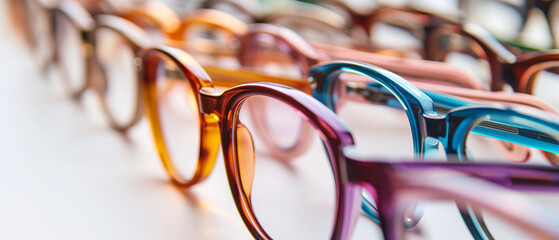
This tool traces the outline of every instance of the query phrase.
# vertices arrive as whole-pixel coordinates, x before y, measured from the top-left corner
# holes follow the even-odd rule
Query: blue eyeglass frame
[[[334,61],[315,66],[309,70],[309,80],[313,85],[313,96],[331,110],[336,111],[337,98],[335,93],[340,73],[352,73],[372,78],[367,89],[383,94],[391,93],[392,98],[385,103],[390,106],[403,108],[410,123],[413,141],[414,153],[417,159],[422,159],[428,154],[438,153],[438,143],[442,144],[447,155],[447,159],[454,159],[458,161],[472,161],[466,157],[466,137],[470,132],[493,138],[550,152],[559,153],[559,119],[543,114],[526,113],[515,107],[495,104],[482,104],[474,103],[442,94],[431,92],[423,92],[399,76],[387,70],[365,63],[350,61]],[[462,216],[474,239],[493,239],[484,222],[475,214],[467,210],[461,210]],[[374,205],[370,202],[365,201],[363,208],[370,217],[375,218]],[[493,128],[485,126],[474,126],[482,121],[486,121],[505,126],[505,128]],[[445,113],[438,112],[436,107],[450,109]],[[436,145],[434,141],[426,141],[430,138],[436,140]],[[541,113],[538,109],[533,111]]]

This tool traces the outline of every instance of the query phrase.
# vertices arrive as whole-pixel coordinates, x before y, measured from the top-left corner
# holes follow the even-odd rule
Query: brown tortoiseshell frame
[[[466,25],[462,26],[445,24],[435,28],[430,32],[426,41],[427,58],[437,60],[436,56],[444,55],[447,50],[441,44],[439,39],[444,35],[449,34],[458,34],[474,41],[482,49],[476,48],[473,44],[471,49],[477,50],[469,54],[480,57],[485,58],[489,63],[491,74],[491,81],[490,86],[491,90],[496,91],[501,90],[505,84],[509,85],[517,92],[532,94],[533,79],[534,73],[547,68],[549,63],[557,63],[559,60],[559,52],[555,51],[541,52],[532,52],[516,54],[508,50],[485,31],[474,25]]]
[[[193,176],[191,179],[187,179],[175,170],[174,166],[167,152],[161,130],[158,114],[156,89],[155,84],[157,69],[157,63],[162,60],[160,54],[165,55],[175,63],[179,69],[186,77],[194,92],[198,92],[203,88],[213,88],[211,81],[203,69],[188,55],[179,50],[169,47],[161,47],[156,50],[144,49],[141,54],[143,61],[142,80],[142,88],[144,99],[146,114],[151,124],[152,131],[157,149],[160,157],[167,172],[171,177],[173,183],[178,186],[189,186],[201,181],[209,175],[213,168],[217,156],[219,144],[219,129],[218,120],[212,116],[199,113],[200,131],[200,149],[197,167]],[[196,105],[200,105],[198,98],[191,98],[197,102]]]

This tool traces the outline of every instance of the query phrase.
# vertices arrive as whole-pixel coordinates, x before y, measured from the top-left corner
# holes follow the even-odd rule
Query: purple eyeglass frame
[[[552,212],[533,203],[514,190],[559,192],[559,168],[519,165],[459,163],[440,163],[418,162],[389,163],[370,159],[364,160],[354,153],[354,141],[348,129],[332,111],[328,109],[318,101],[305,93],[292,88],[270,83],[254,83],[237,86],[220,93],[215,90],[207,74],[188,54],[180,50],[168,47],[145,49],[142,54],[144,62],[143,82],[152,84],[155,79],[154,70],[158,61],[154,58],[158,55],[165,56],[171,59],[187,77],[187,81],[199,92],[198,101],[203,127],[209,126],[220,135],[223,148],[226,171],[231,191],[238,210],[249,231],[257,239],[271,239],[259,223],[251,208],[250,189],[245,189],[241,174],[246,174],[247,169],[246,159],[239,159],[239,153],[234,145],[238,136],[234,130],[239,110],[244,100],[252,96],[266,96],[280,101],[297,110],[299,114],[316,128],[327,150],[336,185],[336,217],[331,239],[346,239],[350,236],[360,205],[362,187],[370,192],[377,202],[385,239],[400,239],[403,229],[397,227],[396,221],[400,220],[395,203],[399,193],[409,191],[416,192],[421,190],[421,196],[437,198],[446,197],[490,210],[506,219],[525,227],[533,233],[542,238],[559,238],[559,219]],[[213,158],[198,168],[211,170],[216,156],[211,149],[217,151],[218,139],[202,142],[200,149]],[[450,173],[452,181],[439,181],[433,171]],[[491,200],[500,196],[511,197],[507,206]],[[479,194],[472,194],[472,188]],[[211,118],[213,122],[204,122]],[[516,211],[508,211],[512,207]]]

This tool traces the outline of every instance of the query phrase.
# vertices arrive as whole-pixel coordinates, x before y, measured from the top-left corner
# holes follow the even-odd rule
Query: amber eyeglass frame
[[[157,65],[153,62],[163,60],[158,58],[158,54],[162,54],[171,59],[188,80],[194,92],[197,93],[202,89],[209,92],[215,92],[214,86],[225,87],[233,87],[244,83],[263,82],[272,82],[287,84],[286,86],[295,87],[310,94],[309,84],[297,80],[286,81],[282,78],[259,78],[261,75],[254,75],[247,73],[213,69],[201,67],[194,59],[180,50],[169,46],[162,46],[155,48],[146,48],[141,51],[143,66],[141,74],[141,86],[145,112],[151,126],[156,147],[163,164],[173,183],[178,186],[183,187],[188,187],[207,178],[213,168],[217,154],[217,150],[219,146],[214,144],[219,138],[218,127],[218,119],[215,114],[203,114],[200,112],[198,117],[201,124],[200,141],[200,149],[197,167],[192,178],[188,179],[182,176],[175,168],[173,161],[167,151],[160,125],[155,87],[155,77]],[[197,97],[194,97],[198,106],[203,105]],[[216,80],[211,82],[210,76]],[[227,81],[230,76],[233,81]]]
[[[250,201],[250,190],[244,187],[246,183],[240,174],[251,174],[251,166],[243,165],[239,160],[238,152],[233,150],[236,140],[232,139],[234,129],[239,108],[245,99],[252,96],[267,96],[283,102],[301,111],[308,116],[313,116],[311,120],[317,129],[332,136],[323,136],[322,140],[327,141],[328,146],[339,146],[339,139],[329,129],[329,124],[323,121],[321,114],[331,118],[333,114],[324,108],[320,108],[315,111],[309,110],[321,106],[318,101],[294,89],[280,85],[273,85],[268,83],[243,85],[227,90],[222,93],[217,93],[209,77],[198,63],[184,51],[166,46],[144,49],[141,54],[144,64],[142,75],[142,82],[146,107],[146,112],[151,124],[161,158],[168,172],[173,177],[173,183],[182,187],[192,185],[208,177],[212,170],[216,160],[220,143],[223,148],[226,170],[231,191],[239,212],[246,226],[253,236],[267,236],[265,231],[256,220]],[[192,89],[199,94],[195,100],[200,111],[199,116],[201,127],[200,149],[197,169],[192,179],[182,179],[177,175],[165,154],[165,148],[159,127],[156,86],[157,67],[162,57],[170,59],[185,76]],[[338,188],[336,197],[338,204],[345,205],[348,199],[344,198],[346,189]],[[335,159],[343,153],[341,148],[327,148],[331,159]],[[342,221],[348,211],[338,207],[337,214],[337,221]],[[342,178],[341,169],[333,165],[334,179]],[[341,225],[337,225],[334,230],[338,235],[343,231]],[[296,97],[306,96],[302,102]]]

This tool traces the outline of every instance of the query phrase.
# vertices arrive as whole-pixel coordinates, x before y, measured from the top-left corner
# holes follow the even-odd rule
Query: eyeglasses
[[[268,59],[274,63],[283,58],[276,54],[271,57],[257,57],[262,55],[253,40],[262,37],[270,36],[279,46],[287,46],[284,51],[291,52],[290,56],[297,60],[294,64],[300,69],[308,69],[309,65],[318,62],[326,60],[316,56],[322,56],[292,32],[268,25],[258,25],[248,31],[241,39],[240,54],[243,65],[256,66],[253,64],[262,64],[261,59]],[[550,105],[538,99],[523,95],[491,94],[429,84],[416,83],[426,89],[432,89],[454,94],[479,101],[500,102],[532,106],[551,112],[557,112]],[[274,139],[275,134],[265,133],[270,129],[266,119],[253,113],[253,119],[261,119],[258,132],[271,150],[272,154],[279,158],[296,155],[305,149],[305,130],[301,130],[299,138],[293,137],[291,142]],[[366,59],[373,62],[377,59],[385,66],[391,66],[412,76],[412,78],[418,76],[413,74],[428,72],[428,64],[421,65],[421,69],[413,68],[414,64],[401,59],[390,61],[380,61],[390,59],[362,52],[328,46],[320,45],[323,51],[340,58],[347,57],[355,59]],[[501,148],[507,157],[515,161],[526,161],[530,154],[528,149],[518,146],[514,147],[509,143],[503,143],[506,147],[499,145],[495,147]],[[227,19],[222,17],[214,18],[210,21],[208,17],[217,12],[208,11],[203,14],[185,22],[192,24],[198,23],[222,27],[226,24],[214,19]],[[256,112],[265,112],[266,104],[255,102],[252,106]],[[456,85],[468,86],[468,78],[457,78]],[[547,159],[555,162],[556,156],[550,153],[544,153]],[[402,62],[409,63],[410,68],[399,66]],[[363,99],[358,97],[352,99],[358,102]],[[449,71],[448,75],[453,76],[456,72]],[[261,76],[257,79],[266,80],[266,76]],[[435,100],[435,105],[440,108],[439,104]],[[298,88],[307,92],[307,88]],[[433,66],[434,72],[438,69]],[[308,129],[307,126],[300,129]],[[291,63],[288,59],[284,61]],[[228,77],[223,75],[224,79]]]
[[[557,82],[557,64],[558,54],[552,51],[546,52],[534,52],[516,55],[509,51],[495,40],[482,29],[475,25],[465,25],[463,29],[459,30],[456,26],[451,26],[445,25],[433,31],[431,40],[429,45],[434,47],[428,50],[428,57],[434,60],[445,61],[457,53],[471,58],[477,61],[488,62],[483,68],[474,68],[473,70],[481,73],[488,81],[488,86],[493,90],[500,90],[509,85],[515,91],[531,94],[542,98],[551,103],[555,106],[559,105],[556,97],[546,89],[553,89]],[[439,51],[434,49],[439,47]],[[452,42],[454,44],[446,44]]]
[[[538,0],[522,1],[518,2],[510,1],[502,1],[500,0],[492,1],[460,0],[460,8],[468,13],[468,19],[485,27],[493,33],[497,34],[498,38],[506,40],[514,45],[528,45],[521,40],[523,33],[526,29],[528,21],[534,18],[537,14],[541,13],[547,22],[546,26],[552,38],[552,42],[541,42],[529,45],[535,45],[545,49],[559,46],[557,39],[558,35],[557,28],[557,14],[553,10],[555,6],[553,1]],[[498,20],[491,18],[490,12],[499,12],[500,19]]]
[[[166,95],[165,101],[173,102],[179,106],[163,108],[159,117],[163,123],[160,127],[153,127],[161,129],[159,133],[153,132],[157,142],[160,138],[166,142],[166,146],[157,145],[161,153],[165,166],[174,182],[182,186],[187,186],[206,177],[194,175],[196,166],[194,162],[185,162],[180,159],[198,159],[196,144],[188,144],[191,149],[184,146],[185,141],[196,143],[198,138],[194,136],[183,135],[176,132],[197,132],[196,127],[192,129],[184,128],[182,122],[196,122],[188,117],[193,115],[193,107],[181,106],[180,99],[191,99],[195,94],[189,90],[184,93],[175,89],[185,88],[178,79],[184,79],[172,65],[164,67],[166,73],[177,79],[168,83],[162,95]],[[262,115],[254,114],[260,111],[264,112],[269,111],[264,108],[263,101],[252,101],[246,105],[254,111],[250,111],[253,121],[262,124],[255,124],[256,130],[265,144],[268,152],[280,159],[288,159],[302,154],[308,146],[308,139],[312,136],[310,127],[304,122],[298,124],[300,132],[291,136],[290,141],[278,139],[275,134],[270,132],[269,119]],[[205,68],[216,81],[216,85],[222,87],[231,87],[242,83],[254,81],[270,81],[287,84],[310,93],[310,86],[307,82],[260,75],[254,72],[221,70],[210,68]],[[125,37],[131,41],[143,38],[139,33],[135,35],[127,32],[121,25],[112,24],[110,28],[121,34],[135,37]],[[186,112],[179,115],[175,112],[183,112],[179,109],[191,109],[190,113]],[[184,121],[173,121],[180,117],[185,117]],[[371,214],[372,219],[376,218],[376,214]],[[368,205],[365,209],[371,209]]]
[[[203,55],[214,54],[230,58],[233,53],[218,50],[223,48],[217,47],[208,52],[204,52],[207,46],[220,45],[220,43],[231,44],[236,36],[243,36],[248,28],[236,19],[224,13],[213,10],[200,10],[186,17],[179,28],[174,33],[168,33],[173,40],[166,42],[193,52],[197,59],[205,60]],[[356,59],[362,59],[398,70],[402,73],[410,75],[415,79],[419,78],[434,79],[452,79],[448,82],[467,86],[471,83],[479,83],[473,79],[469,79],[467,74],[463,75],[455,68],[441,68],[445,65],[435,63],[429,64],[416,60],[403,61],[399,59],[364,53],[347,51],[334,48],[331,53],[340,58],[345,54],[352,56]],[[206,67],[206,71],[215,79],[218,86],[229,87],[248,81],[272,81],[286,84],[306,92],[310,93],[310,87],[305,80],[301,80],[267,76],[250,71],[238,69],[230,70]],[[284,37],[291,40],[286,40],[292,48],[302,53],[310,62],[317,61],[324,61],[324,59],[314,57],[323,55],[317,53],[302,41],[295,41],[300,38],[296,35],[292,38]],[[120,33],[123,38],[133,42],[137,39],[149,38],[148,34],[133,33],[138,36],[127,37],[130,31],[121,24],[113,24],[104,20],[104,26]],[[196,31],[216,31],[216,28],[226,35],[221,43],[221,38],[210,37],[211,45],[205,39],[198,44],[199,40],[188,37],[190,33],[197,37]],[[260,25],[255,29],[261,29],[260,34],[268,33],[275,37],[279,32],[279,39],[290,32],[284,31],[279,28],[266,25]],[[292,146],[278,147],[277,156],[282,156],[286,154],[285,149]],[[251,55],[245,51],[243,43],[240,47],[242,56]],[[296,149],[304,149],[304,144],[294,144],[301,147],[290,149],[297,153]],[[311,50],[306,50],[296,43],[302,43]],[[271,145],[275,145],[274,140],[264,138]],[[215,36],[211,34],[202,34],[201,36]],[[215,60],[214,56],[209,60]],[[324,46],[325,52],[328,47]],[[260,107],[256,104],[255,108]],[[247,59],[256,59],[251,57]],[[127,81],[135,81],[131,79]]]
[[[48,49],[54,49],[42,57],[45,63],[57,68],[66,93],[74,98],[80,98],[87,89],[93,90],[111,126],[116,130],[123,131],[134,125],[141,118],[141,111],[136,107],[140,99],[140,92],[136,75],[137,69],[141,67],[139,60],[136,55],[140,48],[148,45],[149,40],[138,38],[139,25],[145,28],[152,26],[170,31],[178,26],[178,22],[160,20],[168,11],[161,3],[150,1],[144,2],[118,12],[116,7],[112,3],[104,1],[62,1],[51,6],[43,6],[39,1],[21,1],[20,5],[16,5],[29,11],[26,15],[40,14],[44,15],[46,22],[37,21],[24,28],[34,33],[31,40],[36,42],[32,47],[38,48],[43,45]],[[124,31],[129,38],[124,38],[111,27],[118,25],[120,31]],[[105,13],[114,12],[118,17]],[[45,35],[39,32],[41,29]]]
[[[400,193],[421,191],[421,199],[446,198],[468,202],[468,206],[487,209],[508,220],[520,224],[537,236],[552,237],[556,235],[555,220],[534,205],[527,205],[538,214],[551,221],[543,225],[521,217],[525,209],[515,212],[506,211],[503,206],[466,192],[472,187],[478,187],[489,196],[499,195],[506,190],[473,180],[470,184],[460,181],[462,188],[448,185],[429,170],[450,169],[504,185],[514,177],[525,179],[557,178],[554,168],[498,165],[449,165],[433,163],[408,163],[399,164],[367,162],[350,157],[353,140],[347,129],[332,112],[327,110],[318,102],[302,92],[282,86],[263,83],[257,83],[238,86],[220,93],[214,88],[204,69],[183,51],[167,47],[143,50],[144,69],[142,74],[147,114],[150,119],[159,152],[167,169],[177,177],[179,172],[169,158],[168,139],[161,130],[167,122],[173,120],[164,112],[173,108],[184,124],[193,123],[192,128],[176,129],[177,133],[188,138],[179,145],[185,153],[199,147],[198,156],[193,158],[191,179],[185,179],[191,185],[207,177],[213,167],[220,142],[223,147],[226,169],[232,193],[242,218],[255,238],[288,238],[292,237],[345,239],[349,236],[359,201],[360,186],[365,186],[377,203],[382,226],[386,239],[394,239],[404,231],[403,220],[406,214],[401,211],[410,205],[396,205],[402,195],[391,195],[396,189]],[[270,159],[258,137],[252,133],[255,128],[250,117],[250,102],[272,101],[279,105],[273,110],[286,113],[280,121],[294,120],[284,110],[299,114],[313,126],[312,149],[321,151],[310,151],[306,154],[290,160],[289,165]],[[453,120],[461,129],[472,124],[471,119],[477,119],[481,116],[473,113],[480,112],[496,116],[513,110],[487,107],[470,107],[448,114],[454,116],[470,116],[461,121]],[[373,75],[377,77],[386,75],[385,71],[360,65],[348,64],[339,69]],[[336,63],[313,70],[313,74],[320,72],[326,74],[343,63]],[[412,172],[430,168],[419,181]],[[541,120],[539,124],[558,129],[557,124]],[[178,69],[181,75],[169,76],[168,69]],[[524,199],[515,197],[513,201],[525,204]],[[514,117],[532,118],[515,112]],[[500,138],[514,139],[505,133]],[[180,112],[179,101],[186,105]],[[531,143],[526,139],[520,138],[521,143]],[[412,204],[418,199],[412,198]]]
[[[544,169],[525,166],[482,164],[410,162],[398,163],[378,161],[373,161],[369,158],[354,158],[346,156],[346,164],[349,174],[346,187],[356,181],[377,196],[382,229],[385,239],[425,239],[444,238],[449,236],[458,237],[464,229],[457,227],[456,219],[445,217],[451,215],[456,218],[462,215],[464,222],[474,239],[539,239],[556,238],[530,229],[534,228],[525,222],[529,219],[519,220],[531,214],[520,212],[528,209],[521,207],[502,211],[496,209],[504,206],[511,207],[520,204],[530,208],[534,207],[537,215],[548,215],[547,224],[538,223],[537,226],[555,230],[557,225],[555,214],[545,214],[545,210],[552,211],[554,209],[543,209],[535,202],[524,205],[525,197],[509,191],[510,182],[514,182],[511,187],[516,190],[521,189],[531,191],[543,187],[529,184],[527,180],[537,175],[544,176],[548,179],[556,179],[556,169],[550,168],[545,168],[546,173],[539,172]],[[417,232],[405,230],[405,217],[411,206],[416,206],[420,204],[424,207],[425,214],[434,214],[429,217],[425,216],[417,226]],[[476,225],[477,221],[469,221],[466,215],[473,212],[478,214],[482,217],[475,220],[483,221],[484,226]],[[487,201],[487,199],[507,199],[505,204],[494,201]],[[449,209],[458,206],[460,210],[458,213]],[[433,222],[439,224],[430,229],[428,224]],[[545,191],[554,192],[555,187],[548,187]],[[431,211],[444,211],[444,214],[437,215]],[[477,199],[470,193],[479,191],[480,195],[475,195]],[[489,202],[500,207],[488,206]],[[493,186],[495,182],[499,187]],[[488,185],[486,181],[493,183]]]
[[[13,25],[15,30],[20,32],[26,43],[30,47],[39,66],[42,71],[46,70],[56,56],[56,38],[60,36],[55,36],[58,28],[63,27],[73,29],[62,29],[57,31],[74,32],[82,30],[87,31],[93,27],[90,13],[97,14],[104,11],[109,12],[114,11],[113,1],[96,0],[92,1],[87,0],[77,1],[59,1],[37,0],[13,1],[11,0],[7,2]],[[66,39],[71,38],[66,35]]]
[[[291,32],[270,26],[259,25],[259,27],[250,31],[242,41],[241,48],[241,62],[245,65],[258,68],[263,68],[267,61],[259,61],[268,59],[273,64],[282,57],[270,58],[263,57],[259,58],[258,56],[264,55],[255,43],[257,39],[262,38],[266,39],[268,37],[274,39],[274,44],[288,46],[284,51],[290,54],[294,62],[286,62],[296,66],[300,69],[308,69],[312,64],[325,60],[315,56],[320,55],[315,50]],[[513,96],[505,94],[491,94],[484,92],[470,90],[459,88],[447,87],[434,84],[425,84],[420,81],[415,81],[413,83],[425,90],[437,90],[479,101],[517,104],[521,103],[513,99],[524,99],[520,105],[530,105],[554,113],[558,112],[547,103],[539,99],[518,94]],[[358,60],[361,59],[367,59],[374,62],[376,59],[370,54],[371,58],[367,58],[368,54],[357,51],[352,51],[348,49],[340,49],[323,45],[322,50],[337,58],[341,59],[345,56],[348,59]],[[407,60],[384,61],[380,61],[383,57],[379,57],[379,61],[386,66],[394,66],[401,62],[406,62]],[[406,73],[410,76],[409,80],[415,80],[414,71],[401,67],[399,68],[394,68]],[[468,77],[461,80],[455,81],[456,85],[463,86],[467,86],[469,82]],[[424,73],[420,70],[415,70],[415,74]],[[429,69],[427,64],[425,64],[423,70]],[[449,71],[449,75],[453,73]]]
[[[247,25],[230,15],[216,10],[206,9],[194,12],[183,19],[182,24],[175,32],[166,33],[171,41],[165,41],[172,45],[186,50],[198,59],[206,66],[216,66],[224,60],[217,57],[230,58],[226,62],[234,61],[235,55],[239,53],[241,63],[246,66],[252,66],[250,62],[262,62],[254,59],[255,55],[251,53],[257,50],[262,50],[262,37],[270,37],[272,41],[267,45],[279,44],[273,49],[265,49],[270,53],[261,60],[292,63],[291,56],[285,58],[286,53],[281,51],[294,51],[294,54],[301,54],[303,59],[295,59],[303,63],[298,63],[298,69],[291,69],[290,72],[300,71],[292,75],[305,75],[308,71],[302,68],[330,59],[345,59],[358,60],[378,65],[389,69],[410,79],[430,81],[438,81],[454,85],[471,88],[482,89],[483,87],[474,77],[453,67],[446,65],[414,60],[403,60],[398,58],[335,47],[329,45],[314,43],[310,45],[298,35],[279,27],[265,24],[253,25]],[[229,67],[232,64],[226,64],[228,69],[236,69],[240,66]]]
[[[287,1],[269,2],[265,4],[240,4],[234,1],[207,1],[206,7],[226,12],[232,15],[246,23],[266,23],[289,28],[306,38],[314,41],[349,47],[356,46],[356,39],[352,38],[349,22],[344,15],[330,9],[312,3],[296,1]]]
[[[279,28],[267,25],[258,25],[247,32],[241,39],[240,54],[242,59],[248,59],[249,65],[246,61],[241,60],[242,64],[253,66],[254,63],[261,64],[260,52],[256,50],[255,45],[252,40],[263,35],[270,36],[281,46],[287,46],[284,50],[289,52],[294,50],[295,55],[291,55],[293,58],[298,59],[299,63],[293,63],[301,69],[307,69],[310,64],[324,60],[316,56],[322,56],[297,36],[290,32]],[[421,69],[415,66],[412,59],[411,62],[403,60],[394,60],[389,57],[385,58],[376,55],[345,49],[332,47],[325,45],[320,45],[323,51],[340,58],[344,56],[355,59],[366,59],[373,62],[377,61],[385,66],[389,66],[404,72],[413,77],[417,77],[418,71],[427,75],[430,69],[428,64],[421,65]],[[530,105],[553,112],[557,112],[547,104],[538,99],[521,95],[513,97],[502,94],[488,95],[485,93],[447,88],[435,85],[422,85],[426,89],[433,88],[450,93],[458,94],[464,97],[469,97],[473,99],[485,101],[517,103],[521,103],[513,99],[524,99],[522,105]],[[281,158],[286,155],[295,154],[305,147],[304,141],[294,141],[293,144],[283,143],[273,139],[274,134],[262,134],[264,140],[270,146],[276,146],[277,151],[272,151],[277,157]],[[220,28],[224,28],[226,24],[219,19],[229,20],[225,14],[215,11],[205,11],[184,20],[189,24],[206,24]],[[456,78],[455,83],[467,86],[470,83],[468,78]],[[279,55],[273,53],[273,57],[268,58],[262,57],[270,60],[274,63],[283,61]],[[264,111],[265,104],[255,104],[253,107],[260,110],[256,111]],[[260,132],[265,132],[267,123],[261,120],[262,124]],[[455,75],[460,76],[457,72],[448,71],[449,79]],[[408,63],[409,68],[400,65],[403,63]],[[230,31],[233,32],[239,32],[243,32],[245,28],[238,28],[242,31]],[[437,68],[433,65],[433,72],[436,72]],[[259,78],[266,81],[265,75]],[[234,24],[234,26],[242,26],[242,24]],[[447,76],[437,72],[437,75]],[[305,134],[301,134],[303,140]],[[380,61],[383,60],[393,60],[391,61]],[[258,115],[253,118],[257,119]]]
[[[471,23],[460,24],[438,16],[423,12],[391,8],[384,8],[384,11],[378,11],[375,17],[371,17],[371,24],[387,23],[411,33],[421,43],[417,47],[421,53],[427,59],[447,62],[459,66],[472,73],[483,83],[486,89],[490,89],[494,91],[505,90],[510,86],[514,91],[526,93],[540,97],[554,105],[558,105],[557,100],[548,89],[554,89],[557,69],[557,54],[552,51],[545,52],[525,51],[501,44],[488,32],[479,26]]]
[[[474,150],[476,142],[480,142],[484,145],[492,145],[489,139],[497,139],[503,141],[506,148],[500,153],[506,153],[501,159],[517,159],[524,162],[533,152],[527,152],[525,148],[512,145],[518,144],[532,148],[557,153],[557,147],[552,145],[557,143],[557,128],[549,125],[545,128],[537,117],[526,115],[508,108],[501,107],[497,108],[486,105],[473,104],[454,99],[450,100],[439,94],[430,93],[428,97],[400,78],[388,72],[362,64],[343,62],[338,62],[315,67],[311,69],[310,76],[316,86],[313,90],[314,97],[333,110],[340,111],[340,106],[347,102],[348,95],[360,99],[367,104],[378,103],[401,109],[406,113],[401,118],[407,119],[411,128],[411,137],[413,141],[413,148],[416,153],[422,153],[428,159],[432,159],[438,155],[438,144],[442,145],[448,159],[453,159],[455,154],[460,161],[480,160],[487,157],[475,154],[485,151]],[[357,141],[356,146],[360,151],[365,152],[372,146],[366,139],[359,136],[366,128],[361,127],[355,132]],[[347,84],[347,74],[364,76],[369,79],[366,85],[355,85],[355,82]],[[446,105],[454,109],[445,114],[435,112],[435,104],[440,108]],[[538,160],[555,159],[555,154],[547,154]],[[402,151],[407,148],[400,143],[398,148]],[[556,124],[557,120],[549,119],[547,123]],[[545,141],[528,143],[538,138]],[[374,128],[372,120],[369,128]],[[493,145],[496,150],[500,147]]]

